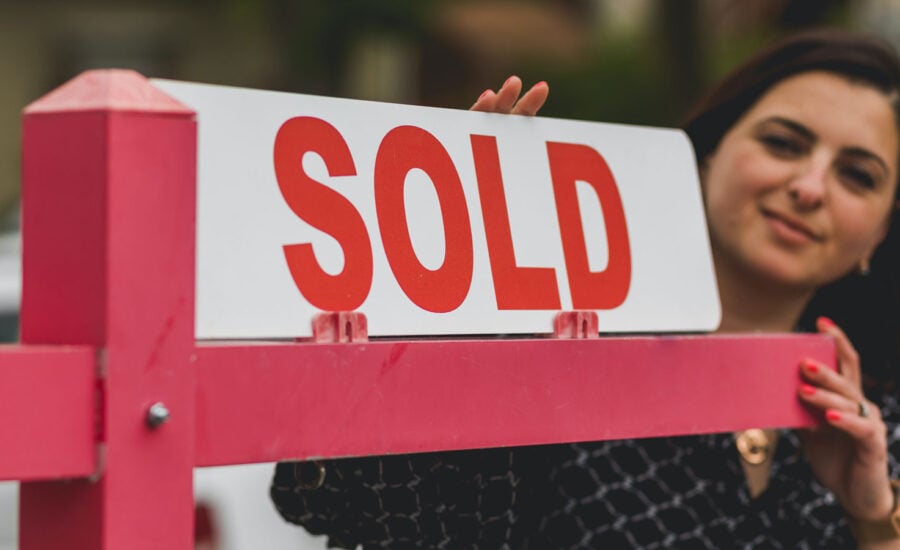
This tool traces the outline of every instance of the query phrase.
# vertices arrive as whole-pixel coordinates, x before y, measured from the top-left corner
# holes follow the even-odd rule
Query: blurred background
[[[24,1],[0,0],[0,340],[16,340],[19,276],[18,211],[21,110],[24,106],[88,68],[132,68],[147,76],[323,95],[466,109],[485,88],[497,89],[509,74],[520,74],[528,87],[539,80],[551,82],[551,96],[543,113],[551,116],[659,126],[677,126],[706,87],[758,47],[792,30],[824,24],[865,30],[881,36],[900,47],[900,2],[893,0],[466,0],[153,0],[36,0]],[[223,550],[324,548],[324,543],[280,522],[266,497],[271,465],[201,470],[196,475],[198,510],[198,548]],[[16,549],[16,483],[1,483],[0,488],[0,550]]]

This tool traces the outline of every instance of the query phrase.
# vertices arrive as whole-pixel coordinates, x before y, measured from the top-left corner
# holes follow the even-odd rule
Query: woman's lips
[[[777,236],[788,243],[798,245],[813,242],[818,242],[822,240],[822,236],[807,225],[801,221],[791,216],[768,209],[762,208],[761,212]]]

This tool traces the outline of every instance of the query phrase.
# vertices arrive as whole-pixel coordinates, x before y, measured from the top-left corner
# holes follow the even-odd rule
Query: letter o
[[[387,259],[395,278],[406,295],[422,309],[433,312],[449,312],[460,306],[468,294],[473,272],[473,252],[471,226],[461,181],[450,156],[438,140],[428,132],[415,126],[400,126],[387,133],[380,144],[375,161],[374,176],[375,201],[380,232]],[[423,266],[416,255],[410,238],[404,198],[404,187],[407,174],[414,168],[422,169],[429,177],[436,191],[440,206],[444,230],[445,254],[443,264],[433,271]]]

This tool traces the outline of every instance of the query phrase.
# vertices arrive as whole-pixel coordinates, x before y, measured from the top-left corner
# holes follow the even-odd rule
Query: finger
[[[497,95],[492,91],[494,90],[486,89],[479,97],[476,101],[469,109],[473,111],[488,112],[496,112]]]
[[[546,101],[549,93],[549,86],[544,80],[536,84],[523,95],[517,102],[512,111],[513,114],[532,116],[536,115]]]
[[[831,335],[835,340],[839,371],[846,376],[851,379],[854,383],[859,384],[861,379],[860,370],[860,362],[858,353],[844,332],[830,319],[826,317],[819,317],[816,322],[816,326],[820,333]]]
[[[881,420],[880,410],[873,404],[864,400],[855,400],[833,392],[807,384],[801,384],[797,391],[798,395],[803,402],[812,407],[819,410],[823,415],[830,409],[837,410],[847,414],[856,415],[860,415],[860,403],[865,402],[870,419]]]
[[[825,418],[828,424],[843,432],[853,438],[856,446],[858,456],[864,461],[881,462],[886,460],[886,436],[887,430],[885,424],[880,420],[841,411],[830,409],[825,412]]]
[[[800,370],[801,378],[810,384],[820,388],[843,396],[853,402],[857,402],[864,399],[864,395],[859,384],[853,381],[847,377],[827,367],[822,363],[809,358],[802,360]]]
[[[513,107],[521,92],[522,86],[521,79],[517,76],[510,76],[504,83],[497,93],[497,97],[496,112],[505,113],[511,113]]]

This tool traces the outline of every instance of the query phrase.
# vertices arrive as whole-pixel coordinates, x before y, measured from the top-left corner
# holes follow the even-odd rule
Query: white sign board
[[[468,112],[156,80],[158,87],[198,112],[197,328],[197,338],[286,338],[310,336],[312,316],[321,311],[359,311],[367,315],[370,336],[548,333],[558,310],[597,310],[601,332],[710,331],[718,326],[720,311],[695,162],[689,140],[678,130]]]

